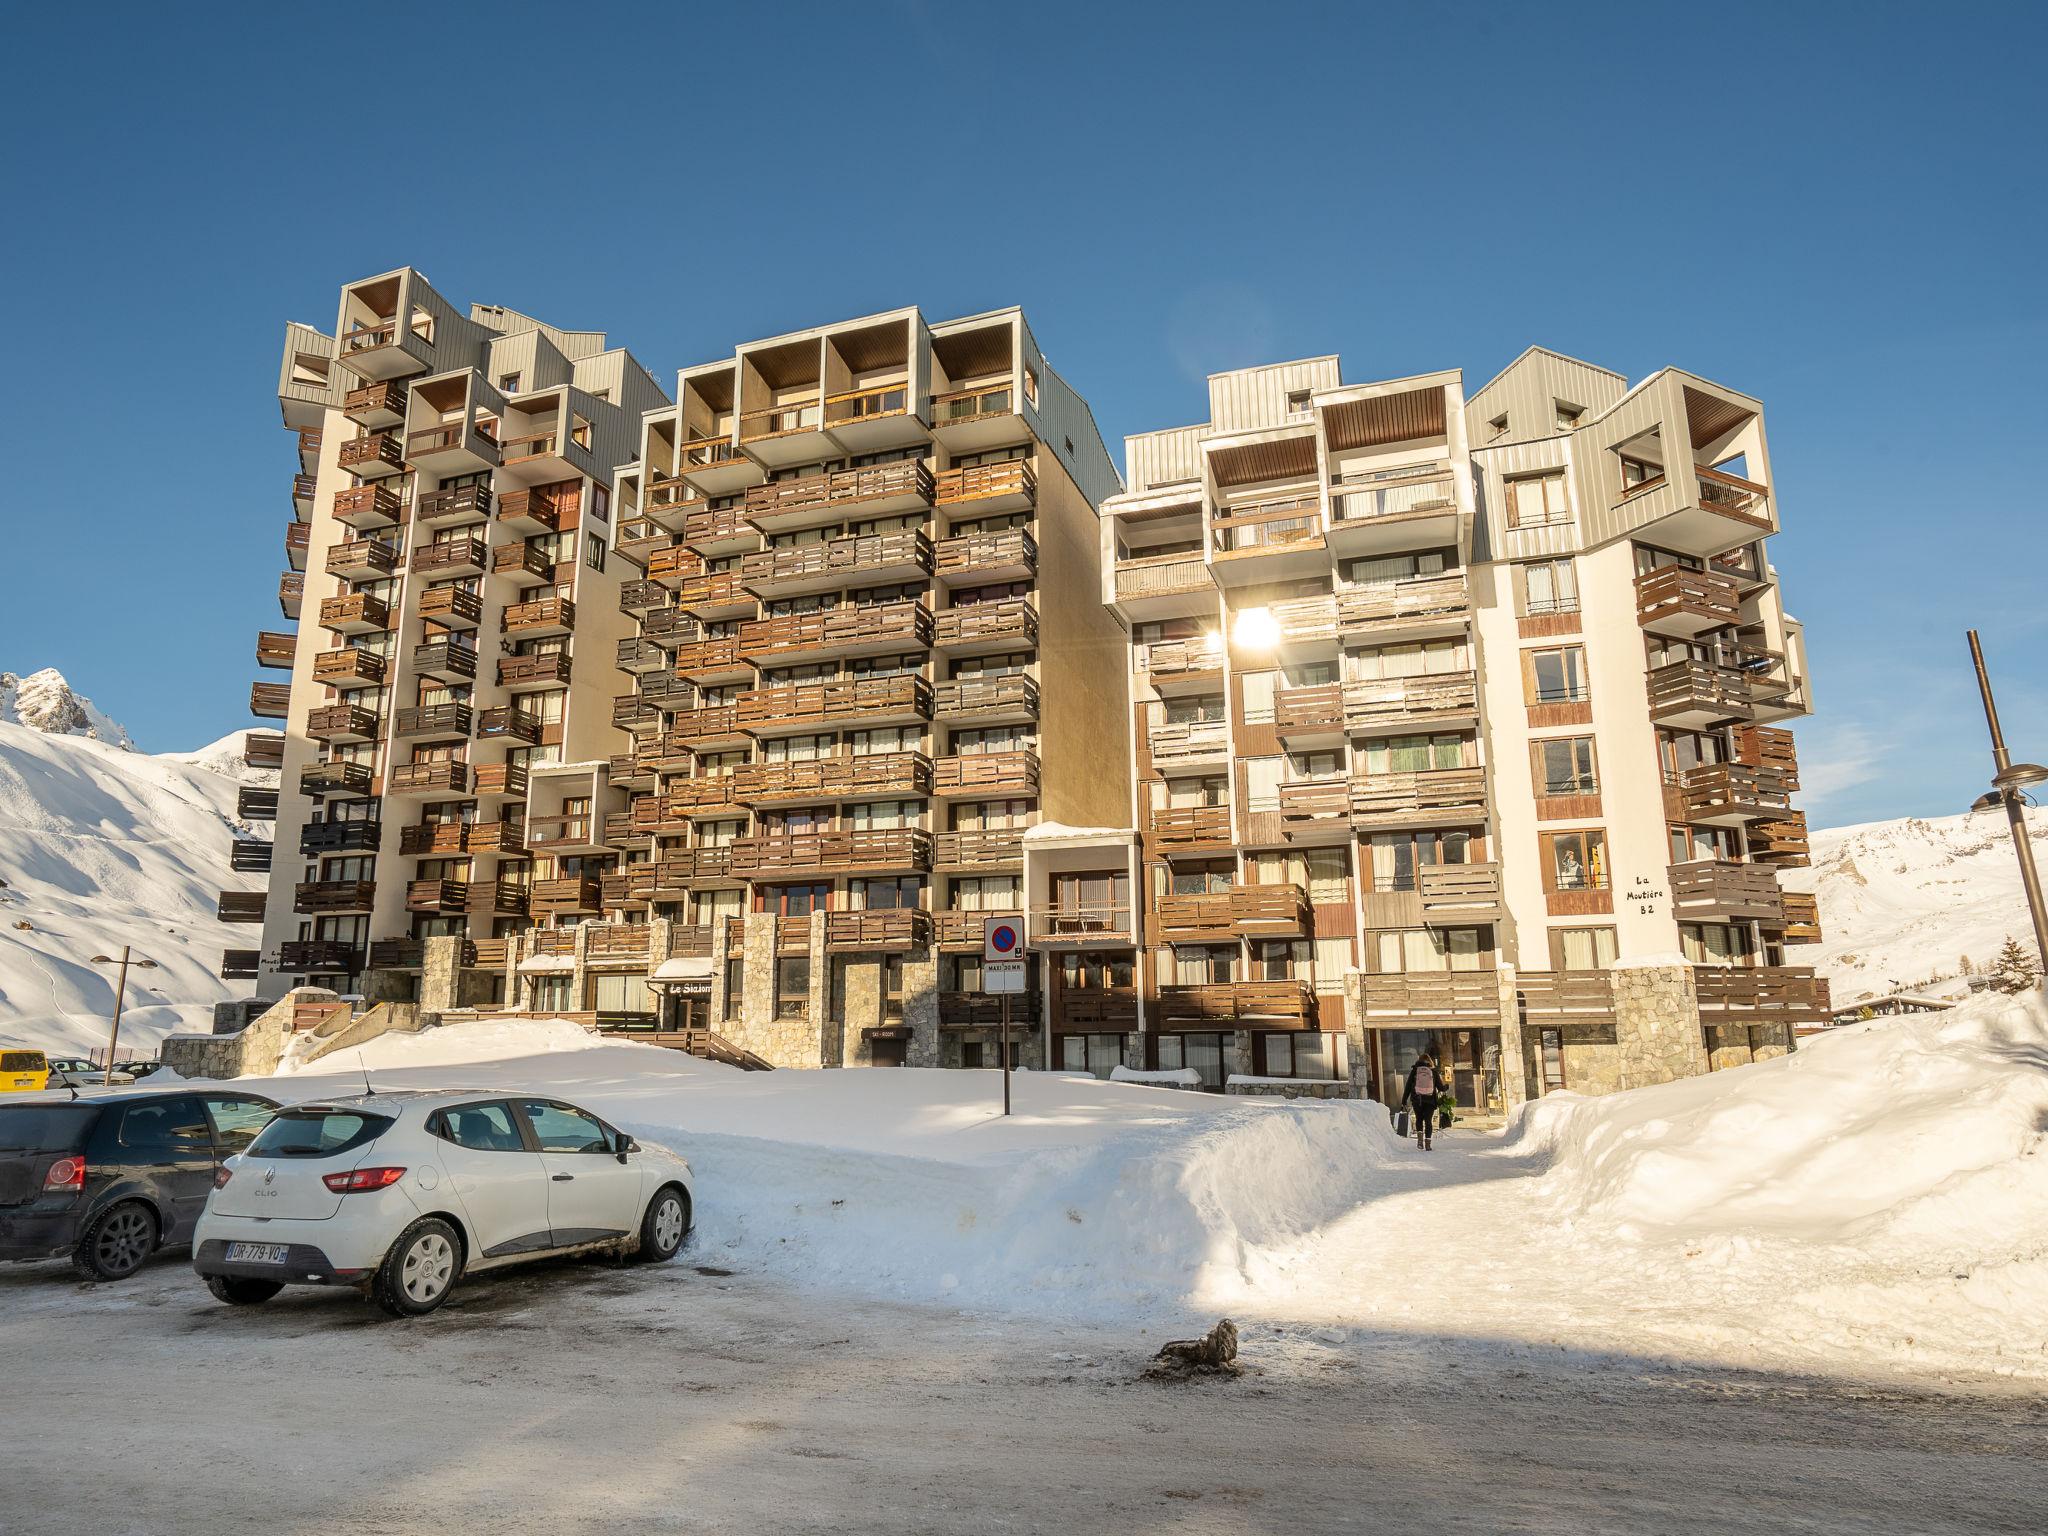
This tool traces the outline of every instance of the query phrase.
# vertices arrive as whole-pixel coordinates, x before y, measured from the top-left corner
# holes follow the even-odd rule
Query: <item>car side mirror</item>
[[[622,1132],[616,1134],[615,1146],[617,1158],[622,1164],[626,1162],[629,1153],[640,1150],[639,1145],[634,1139]]]

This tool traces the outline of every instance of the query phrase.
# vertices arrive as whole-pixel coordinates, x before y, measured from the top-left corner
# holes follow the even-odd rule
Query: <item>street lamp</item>
[[[131,963],[138,968],[156,969],[159,964],[153,960],[139,957],[131,958],[131,948],[124,944],[118,962],[111,957],[101,954],[92,957],[92,964],[118,964],[119,970],[115,992],[108,1055],[103,1076],[103,1086],[111,1086],[125,991],[126,976]]]
[[[2048,768],[2034,763],[2013,763],[2006,748],[1977,632],[1972,628],[1967,633],[1992,745],[1995,768],[1991,791],[1974,801],[1972,812],[2003,806],[2006,812],[2043,968],[2048,972],[2048,912],[2033,855],[2023,808],[2031,802],[2025,792],[2028,787],[2048,780]]]

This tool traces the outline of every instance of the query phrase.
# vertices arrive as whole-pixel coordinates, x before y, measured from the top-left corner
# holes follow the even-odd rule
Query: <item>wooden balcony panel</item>
[[[1040,788],[1040,763],[1036,750],[1020,749],[1007,751],[950,755],[935,760],[930,793],[942,798],[1036,798]]]
[[[368,580],[394,574],[398,567],[399,553],[396,545],[373,537],[334,544],[327,551],[325,569],[328,574],[354,580]]]
[[[470,888],[467,881],[449,879],[429,879],[408,881],[405,896],[406,909],[410,912],[432,914],[461,914],[467,911]]]
[[[1155,642],[1142,648],[1141,669],[1154,686],[1213,682],[1220,674],[1224,659],[1221,648],[1192,641],[1176,640]],[[1303,694],[1309,690],[1289,690]]]
[[[595,961],[646,960],[650,953],[652,930],[648,925],[620,923],[594,923],[587,925],[585,944],[586,959]]]
[[[295,621],[300,617],[304,596],[304,573],[296,571],[287,571],[280,574],[277,596],[282,617]]]
[[[470,854],[493,853],[505,855],[519,855],[525,852],[523,807],[512,805],[503,808],[503,820],[471,823],[465,828],[462,844],[463,852]],[[480,766],[476,771],[480,781],[487,770]]]
[[[375,819],[308,822],[300,828],[298,848],[302,857],[314,857],[322,854],[348,852],[376,852],[380,845],[382,830],[381,822]]]
[[[1276,601],[1267,606],[1284,642],[1295,644],[1338,641],[1342,638],[1336,598],[1330,593]]]
[[[587,812],[563,812],[536,814],[530,810],[526,819],[525,839],[527,847],[534,852],[562,851],[567,852],[590,851],[602,846],[602,819]]]
[[[507,634],[562,634],[573,630],[575,625],[575,608],[572,599],[554,595],[527,602],[508,605],[503,612],[503,628]]]
[[[384,681],[387,671],[387,660],[377,653],[352,647],[316,654],[313,660],[312,677],[315,684],[340,688],[360,688],[377,686]]]
[[[396,491],[384,484],[373,482],[337,491],[332,500],[332,512],[337,521],[357,530],[388,527],[400,521],[404,514],[405,506]]]
[[[1821,942],[1823,937],[1816,894],[1809,892],[1782,891],[1781,895],[1783,906],[1782,938],[1786,944]]]
[[[1164,557],[1135,557],[1119,560],[1115,569],[1115,592],[1119,601],[1188,594],[1214,593],[1215,587],[1208,564],[1199,554]]]
[[[1456,478],[1447,464],[1401,466],[1332,482],[1330,493],[1332,521],[1338,527],[1354,527],[1380,520],[1402,521],[1417,518],[1438,518],[1457,511]]]
[[[1230,809],[1226,805],[1154,809],[1147,823],[1150,840],[1160,850],[1203,847],[1229,846],[1232,841]]]
[[[940,682],[934,686],[934,718],[943,721],[981,721],[987,723],[1026,723],[1039,718],[1039,692],[1036,680],[1026,673],[962,678]]]
[[[285,740],[282,734],[265,731],[244,732],[242,757],[245,765],[254,768],[275,770],[283,767]]]
[[[544,654],[501,657],[498,663],[498,682],[501,687],[516,688],[543,688],[568,684],[571,676],[571,658],[565,651]]]
[[[1786,792],[1795,793],[1800,789],[1795,740],[1790,730],[1753,724],[1743,724],[1734,727],[1733,736],[1736,761],[1751,767],[1773,770],[1777,775],[1779,783]]]
[[[1024,914],[1013,911],[983,911],[948,909],[934,913],[934,941],[941,948],[952,950],[972,949],[979,952],[983,947],[986,920],[994,917],[1021,924]]]
[[[1118,988],[1072,989],[1058,988],[1053,991],[1050,1007],[1050,1026],[1055,1033],[1099,1032],[1126,1033],[1137,1027],[1138,1000],[1134,990]]]
[[[218,893],[217,919],[224,923],[247,924],[261,924],[266,919],[267,891],[225,891]]]
[[[522,541],[499,545],[490,551],[490,568],[492,574],[545,582],[554,580],[555,566],[539,550]]]
[[[300,518],[310,517],[313,511],[317,487],[317,475],[310,473],[301,473],[293,477],[292,497],[295,515]]]
[[[433,621],[447,628],[475,628],[481,623],[482,601],[478,594],[451,585],[427,589],[419,595],[418,611],[421,618]]]
[[[551,532],[559,530],[565,508],[564,492],[556,485],[542,485],[506,492],[497,498],[497,519],[500,523]],[[508,464],[520,458],[540,457],[554,448],[553,433],[506,438],[501,446],[503,461]],[[530,453],[525,450],[539,448],[542,453]]]
[[[705,706],[683,711],[675,716],[667,734],[671,742],[681,744],[694,751],[742,743],[746,738],[745,730],[739,719],[737,705]]]
[[[405,465],[404,449],[396,434],[388,431],[372,431],[341,443],[336,457],[339,467],[359,477],[368,478],[397,474]]]
[[[794,518],[810,517],[831,509],[881,501],[909,505],[930,505],[935,491],[934,476],[921,460],[912,459],[754,486],[746,489],[744,507],[746,519],[757,524],[775,525]]]
[[[1232,750],[1228,721],[1222,720],[1203,720],[1152,725],[1148,733],[1149,753],[1154,766],[1164,769],[1182,765],[1228,760]]]
[[[1412,723],[1453,722],[1477,718],[1476,674],[1467,672],[1410,678],[1349,681],[1343,684],[1346,730],[1353,733],[1380,732]]]
[[[735,657],[777,666],[794,657],[906,651],[930,647],[934,633],[933,615],[923,603],[909,600],[875,605],[786,614],[742,623],[736,640],[702,644],[732,646]]]
[[[315,708],[307,713],[306,732],[311,739],[323,742],[370,740],[378,734],[378,715],[372,710],[348,702]]]
[[[692,817],[709,816],[734,816],[748,803],[747,792],[751,786],[739,777],[740,772],[759,765],[744,765],[733,773],[677,780],[671,780],[664,795],[652,799],[652,804],[665,807],[664,824],[685,823]],[[810,765],[788,765],[795,768]]]
[[[935,574],[962,584],[977,581],[1029,580],[1035,578],[1038,568],[1038,547],[1029,530],[1014,528],[991,533],[968,534],[942,539],[933,548]]]
[[[664,607],[668,604],[671,594],[667,587],[658,582],[643,579],[621,583],[620,604],[622,612],[637,614]]]
[[[375,882],[366,880],[300,882],[295,885],[293,912],[303,915],[345,912],[367,912],[374,904]]]
[[[1085,946],[1130,947],[1135,941],[1134,912],[1129,905],[1095,905],[1059,904],[1033,907],[1029,913],[1027,928],[1029,942],[1032,946],[1063,948]]]
[[[930,398],[931,419],[934,429],[1013,415],[1016,410],[1012,384],[1007,380],[1001,383],[985,384],[934,394]]]
[[[1515,985],[1519,1003],[1530,1026],[1574,1023],[1611,1026],[1614,1018],[1614,998],[1612,974],[1603,970],[1563,971],[1546,972],[1516,971]]]
[[[918,908],[827,912],[825,938],[828,949],[853,952],[902,951],[925,948],[930,945],[933,933],[931,914]]]
[[[367,593],[357,592],[322,600],[318,612],[318,622],[321,628],[346,633],[362,633],[387,630],[391,627],[388,607],[384,601]]]
[[[1004,1008],[1007,1003],[1014,1051],[1026,1031],[1037,1029],[1041,1014],[1043,994],[1034,989],[1008,995],[956,990],[941,990],[938,995],[938,1018],[941,1029],[965,1029],[1000,1028],[1004,1019]]]
[[[523,764],[475,764],[473,777],[474,793],[479,796],[506,796],[524,798],[528,789],[528,770]]]
[[[542,731],[542,723],[539,716],[509,704],[486,708],[478,718],[476,735],[480,741],[515,741],[525,745],[538,745]]]
[[[1485,769],[1473,767],[1364,775],[1351,785],[1351,814],[1355,826],[1371,826],[1395,823],[1422,816],[1484,817],[1487,800]]]
[[[276,787],[245,785],[238,786],[236,816],[242,820],[276,820],[279,808],[280,792]]]
[[[407,389],[399,380],[384,380],[366,384],[345,394],[342,403],[342,413],[349,419],[364,427],[380,427],[396,425],[404,420],[407,407]]]
[[[399,852],[403,856],[459,855],[467,851],[468,824],[457,821],[424,822],[400,828]]]
[[[278,953],[279,968],[287,972],[331,972],[354,973],[361,964],[363,951],[358,947],[335,940],[281,941]]]
[[[574,954],[576,936],[574,928],[551,928],[530,933],[524,936],[528,954],[560,955],[565,956]],[[571,879],[558,883],[576,885],[577,880]]]
[[[1417,871],[1416,889],[1425,921],[1438,920],[1483,919],[1504,914],[1501,867],[1496,861],[1426,866]]]
[[[415,500],[414,521],[427,525],[489,520],[494,510],[493,492],[487,484],[474,483],[468,485],[435,491],[421,495]]]
[[[715,509],[699,505],[687,512],[681,524],[680,536],[684,545],[700,553],[708,551],[724,551],[729,546],[753,540],[756,530],[746,521],[743,507],[735,505]]]
[[[453,740],[465,739],[470,735],[473,721],[473,710],[468,704],[448,703],[401,709],[395,712],[393,730],[395,736],[402,739]]]
[[[1704,509],[1740,520],[1766,532],[1773,531],[1774,525],[1769,508],[1769,490],[1764,485],[1703,465],[1693,465],[1698,484],[1699,505]]]
[[[668,670],[673,664],[673,659],[667,650],[639,636],[629,636],[618,639],[615,648],[615,663],[619,669],[636,674]]]
[[[600,898],[603,908],[608,911],[620,911],[649,906],[652,899],[653,869],[652,864],[627,865],[622,871],[600,875]]]
[[[308,795],[368,795],[372,784],[372,774],[368,764],[349,762],[320,762],[306,765],[300,771],[300,793]]]
[[[934,546],[920,529],[897,530],[759,550],[742,556],[738,569],[740,582],[748,591],[765,596],[852,586],[867,586],[918,579],[933,572]]]
[[[1692,970],[1703,1025],[1766,1026],[1824,1025],[1830,1021],[1826,987],[1809,967],[1755,967],[1699,965]]]
[[[1434,1028],[1439,1027],[1499,1027],[1502,1005],[1500,975],[1495,969],[1417,973],[1365,974],[1361,979],[1362,1011],[1367,1023],[1382,1027]]]
[[[780,880],[811,875],[903,874],[927,872],[931,864],[931,834],[918,829],[853,829],[753,835],[737,839],[730,845],[732,873],[745,879]]]
[[[1745,830],[1751,860],[1767,862],[1782,867],[1807,867],[1810,863],[1810,845],[1805,813],[1795,811],[1752,823]]]
[[[460,759],[437,759],[396,765],[389,769],[385,785],[387,794],[422,793],[439,793],[456,797],[468,796],[472,783],[470,764]]]
[[[694,708],[698,695],[696,687],[685,678],[665,672],[637,674],[635,695],[643,702],[665,710]]]
[[[1159,897],[1154,910],[1160,938],[1172,943],[1225,942],[1240,938],[1295,938],[1311,932],[1313,917],[1304,888],[1291,884],[1261,885],[1234,885],[1227,890],[1187,894],[1165,894]]]
[[[1022,827],[947,830],[934,835],[934,869],[948,871],[1011,870],[1022,869]]]
[[[1384,585],[1335,593],[1336,620],[1348,643],[1359,643],[1421,622],[1465,619],[1471,614],[1471,594],[1463,571],[1435,576],[1410,578]]]
[[[450,638],[425,642],[414,647],[410,657],[413,671],[422,675],[452,682],[472,681],[476,674],[479,654],[474,644]]]
[[[491,971],[503,971],[509,963],[509,941],[503,938],[473,940],[468,948],[473,952],[473,959],[465,960],[465,967]]]
[[[1343,688],[1339,683],[1279,689],[1274,699],[1275,729],[1283,738],[1340,735],[1344,732],[1346,715]]]
[[[923,753],[907,752],[813,759],[802,762],[741,764],[726,779],[694,780],[671,785],[671,797],[679,797],[687,787],[725,788],[719,803],[753,805],[872,798],[923,796],[933,793],[934,763]]]
[[[743,691],[735,702],[737,724],[748,731],[800,731],[809,725],[843,721],[855,725],[915,722],[932,718],[932,692],[930,684],[919,675],[889,677],[775,686]]]
[[[740,654],[740,640],[734,637],[692,641],[676,646],[671,667],[677,677],[697,683],[740,680],[751,675],[750,665]]]
[[[459,536],[415,544],[408,562],[413,573],[427,578],[481,575],[490,566],[491,553],[482,538]]]
[[[1705,728],[1749,719],[1754,706],[1750,679],[1742,672],[1687,659],[1650,670],[1647,683],[1651,717],[1658,723],[1691,728]]]
[[[294,632],[259,631],[256,639],[255,656],[258,666],[274,668],[291,668],[294,662],[297,638]]]
[[[1749,820],[1781,817],[1790,810],[1790,788],[1780,770],[1733,762],[1682,770],[1679,776],[1679,787],[1688,822],[1733,824]]]
[[[1322,548],[1324,544],[1320,493],[1305,494],[1221,508],[1208,521],[1212,554],[1219,560],[1250,558],[1274,552]]]
[[[942,649],[964,651],[1028,650],[1038,643],[1038,615],[1032,603],[1023,597],[947,609],[935,615],[932,644]]]
[[[534,881],[529,892],[529,910],[535,918],[597,913],[602,910],[600,885],[596,876],[582,876]],[[540,935],[530,935],[531,940],[544,944],[552,941]],[[564,934],[573,941],[573,932],[565,930]]]
[[[665,602],[668,594],[664,588],[661,594],[664,600],[640,614],[640,637],[665,648],[676,649],[686,644],[703,640],[703,626],[695,617]]]
[[[1668,565],[1641,572],[1635,580],[1639,626],[1659,633],[1689,637],[1707,630],[1739,623],[1741,607],[1741,586],[1731,577],[1715,572]]]
[[[1035,474],[1030,464],[1022,459],[943,471],[934,478],[934,498],[937,505],[949,507],[987,501],[1011,502],[1020,507],[1035,501]]]
[[[683,611],[699,618],[715,618],[735,615],[754,609],[755,599],[741,582],[738,572],[730,570],[693,576],[681,582],[676,588],[675,605]]]
[[[1340,778],[1304,780],[1280,784],[1279,790],[1279,811],[1284,829],[1291,835],[1319,828],[1350,827],[1350,785],[1347,779]]]
[[[227,950],[223,952],[221,965],[218,974],[222,980],[254,980],[260,975],[261,951],[253,949],[243,950]]]
[[[1315,994],[1305,982],[1290,980],[1261,980],[1215,983],[1161,985],[1157,992],[1163,1028],[1193,1028],[1208,1024],[1265,1028],[1303,1027],[1317,1021]]]
[[[1700,859],[1669,866],[1673,914],[1679,921],[1743,921],[1752,919],[1774,927],[1783,923],[1785,908],[1775,868],[1767,864],[1733,862],[1719,859]]]

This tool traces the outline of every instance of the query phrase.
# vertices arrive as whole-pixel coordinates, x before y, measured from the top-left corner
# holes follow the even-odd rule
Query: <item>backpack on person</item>
[[[1435,1075],[1430,1063],[1418,1062],[1414,1070],[1412,1092],[1417,1097],[1433,1097],[1437,1092]]]

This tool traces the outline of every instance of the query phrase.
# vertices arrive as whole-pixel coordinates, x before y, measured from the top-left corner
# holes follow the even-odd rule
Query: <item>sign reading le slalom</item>
[[[1021,993],[1024,989],[1024,963],[1021,952],[1022,938],[1019,919],[1012,917],[991,917],[984,920],[984,958],[980,989],[985,993]]]

